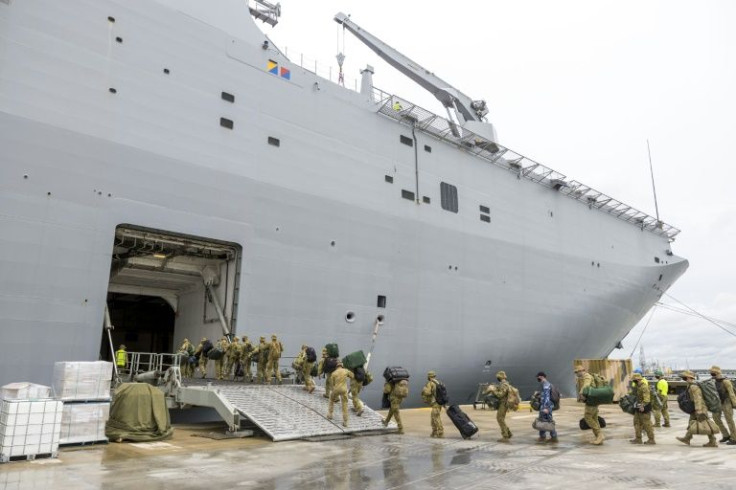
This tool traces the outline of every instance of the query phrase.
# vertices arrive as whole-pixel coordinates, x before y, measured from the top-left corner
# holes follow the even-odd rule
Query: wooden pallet
[[[6,463],[16,461],[32,461],[38,458],[56,458],[58,455],[58,450],[50,453],[34,454],[26,455],[12,456],[12,457],[0,454],[0,463]]]
[[[102,440],[84,441],[78,442],[60,443],[58,447],[62,448],[79,447],[83,446],[98,445],[105,445],[109,443],[109,439],[100,439]]]

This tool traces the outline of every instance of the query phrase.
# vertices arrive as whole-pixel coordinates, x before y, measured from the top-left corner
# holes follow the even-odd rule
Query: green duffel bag
[[[315,362],[312,367],[310,374],[310,376],[315,377],[319,376],[318,375],[318,364]]]
[[[367,360],[362,350],[349,354],[342,359],[343,367],[351,370],[364,365],[367,361]]]
[[[619,405],[622,410],[626,413],[630,414],[634,414],[636,410],[635,406],[637,401],[634,395],[629,394],[622,397],[619,401]]]
[[[339,351],[338,344],[336,343],[325,344],[325,348],[327,352],[327,357],[334,358],[340,357],[339,356]]]
[[[609,404],[613,403],[614,392],[612,386],[603,386],[595,388],[590,387],[585,390],[583,394],[585,397],[585,404],[588,406],[596,406],[604,404]]]

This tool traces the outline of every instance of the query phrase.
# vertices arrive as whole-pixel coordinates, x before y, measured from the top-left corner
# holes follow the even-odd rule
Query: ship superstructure
[[[344,352],[369,348],[376,321],[381,323],[371,362],[375,375],[387,364],[402,364],[420,379],[429,368],[440,371],[456,402],[470,401],[480,380],[503,368],[515,384],[529,392],[541,368],[553,379],[571,379],[571,359],[605,357],[686,269],[687,261],[671,253],[676,229],[502,146],[483,119],[480,103],[466,115],[457,103],[461,94],[448,92],[455,118],[446,119],[373,87],[366,72],[364,89],[356,92],[326,80],[290,61],[261,32],[243,1],[223,0],[217,6],[198,0],[77,0],[71,3],[46,0],[0,0],[0,345],[0,384],[21,380],[49,382],[55,360],[91,360],[109,354],[102,326],[107,304],[115,326],[114,339],[132,350],[172,351],[184,338],[218,337],[226,330],[252,338],[277,332],[294,355],[301,346],[338,342]],[[380,383],[373,383],[366,398],[373,405],[379,400]],[[251,6],[255,16],[273,20],[276,13]]]

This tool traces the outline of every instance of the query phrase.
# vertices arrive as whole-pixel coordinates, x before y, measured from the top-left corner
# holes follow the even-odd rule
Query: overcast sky
[[[734,1],[559,0],[555,1],[487,0],[479,2],[352,0],[281,0],[282,16],[276,28],[261,27],[297,63],[302,52],[312,68],[316,59],[321,74],[336,72],[335,54],[343,48],[342,29],[331,19],[342,10],[358,24],[473,98],[484,98],[490,106],[489,120],[495,124],[501,144],[654,216],[655,212],[649,173],[646,139],[650,139],[661,219],[681,229],[672,250],[690,261],[690,268],[668,294],[706,315],[731,323],[724,325],[736,334],[736,270],[729,254],[736,251],[735,199],[736,81],[736,5]],[[641,341],[648,359],[676,368],[704,368],[714,363],[736,369],[736,337],[699,318],[657,307]],[[434,98],[378,58],[348,33],[344,34],[345,70],[348,84],[359,77],[359,69],[369,64],[375,67],[374,85],[444,115]],[[650,316],[646,316],[611,357],[629,357]],[[662,302],[681,307],[675,300],[665,297]]]

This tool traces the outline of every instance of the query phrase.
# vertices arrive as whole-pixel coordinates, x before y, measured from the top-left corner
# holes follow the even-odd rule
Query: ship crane
[[[428,91],[441,102],[446,109],[450,120],[458,122],[462,127],[491,141],[497,142],[496,133],[492,124],[487,122],[485,117],[488,113],[487,103],[483,100],[474,100],[455,88],[395,49],[360,27],[342,12],[335,15],[334,20],[343,26],[385,61]]]

